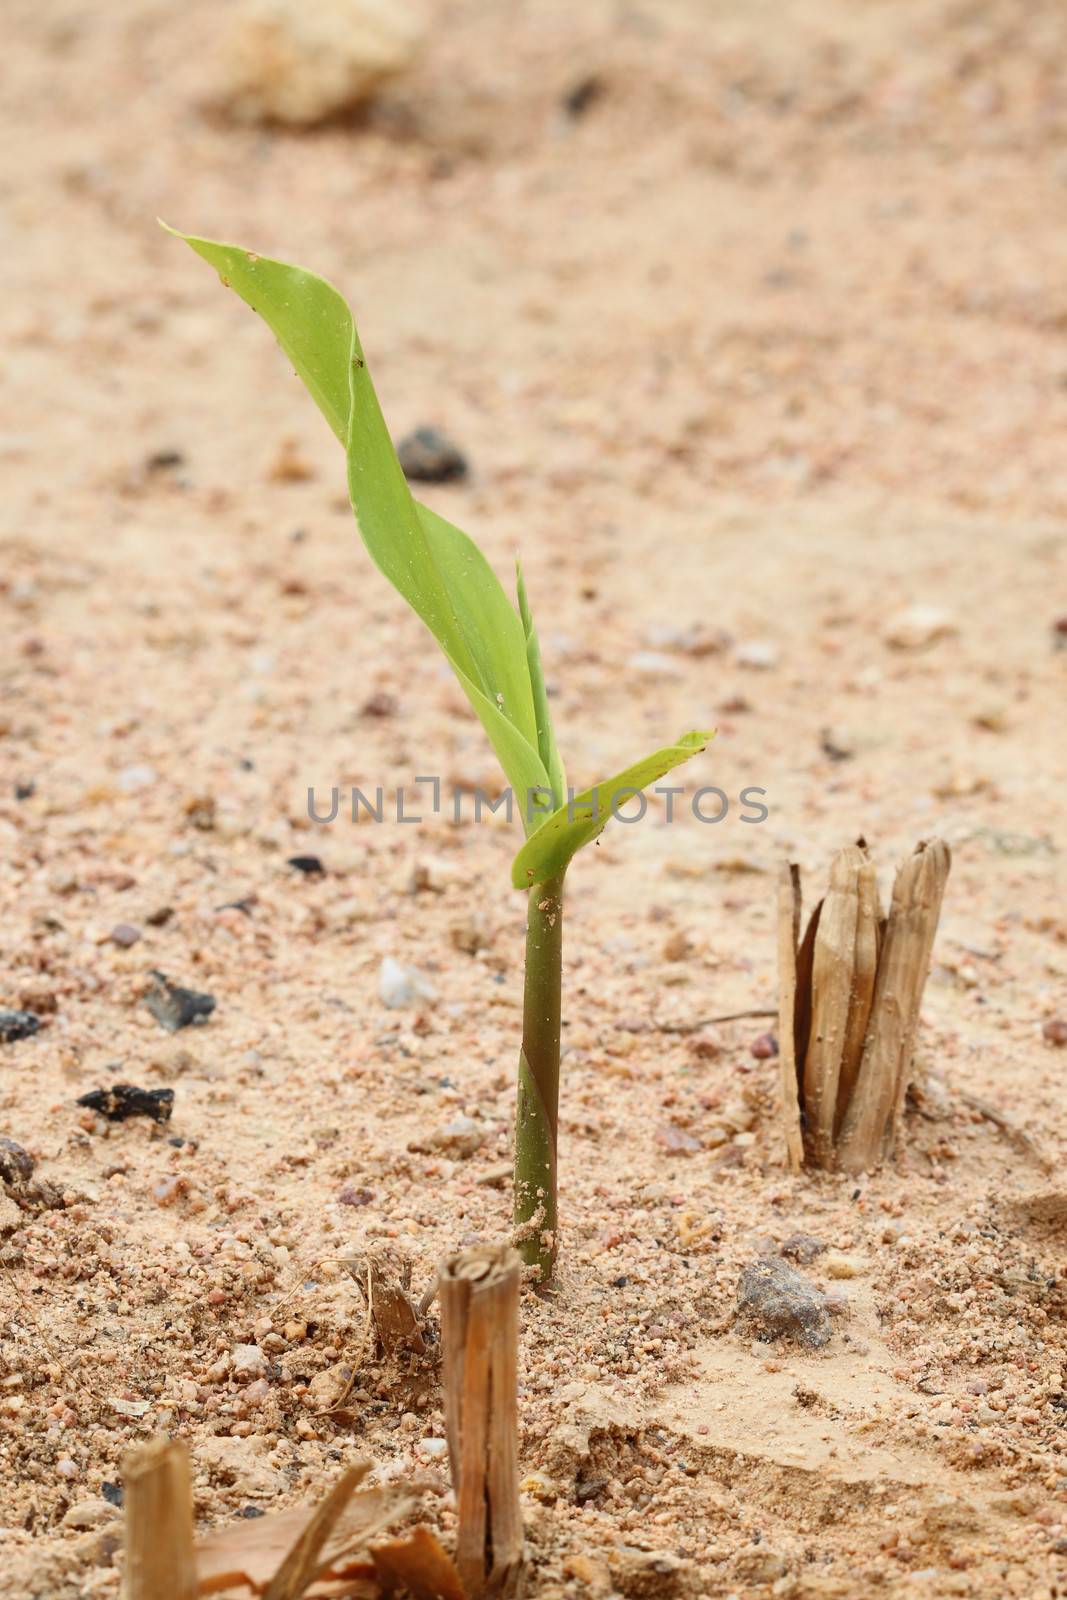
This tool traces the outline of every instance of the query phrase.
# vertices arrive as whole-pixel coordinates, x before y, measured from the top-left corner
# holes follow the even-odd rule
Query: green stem
[[[557,1252],[557,1133],[561,1022],[563,872],[529,891],[524,992],[523,1034],[519,1065],[515,1150],[515,1217],[518,1249],[526,1264],[538,1267],[543,1283],[551,1277]]]

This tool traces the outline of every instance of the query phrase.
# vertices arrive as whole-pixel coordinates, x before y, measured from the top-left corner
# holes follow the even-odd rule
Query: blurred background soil
[[[427,815],[420,826],[308,822],[307,788],[493,783],[493,761],[456,688],[356,538],[338,448],[259,322],[153,219],[313,266],[349,296],[394,434],[433,424],[460,446],[470,470],[426,498],[477,538],[505,580],[521,550],[571,780],[584,784],[693,725],[720,731],[678,782],[720,785],[731,805],[723,822],[614,826],[569,874],[559,1287],[523,1297],[523,1455],[536,1595],[1050,1596],[1067,1592],[1064,1354],[1067,930],[1063,896],[1067,459],[1067,12],[1051,0],[721,0],[433,0],[419,49],[363,104],[302,128],[260,120],[236,94],[225,41],[242,22],[234,4],[10,2],[4,69],[0,650],[0,1004],[36,1014],[39,1032],[0,1047],[0,1130],[34,1158],[39,1193],[0,1212],[0,1417],[6,1593],[54,1598],[116,1595],[121,1452],[158,1429],[189,1438],[204,1524],[316,1494],[352,1455],[441,1474],[442,1413],[433,1359],[398,1368],[364,1347],[364,1302],[337,1259],[384,1248],[422,1290],[442,1253],[508,1231],[507,1155],[520,1020],[523,904],[506,877],[517,830]],[[775,1006],[774,869],[788,852],[817,885],[834,848],[863,832],[886,874],[917,839],[940,832],[955,851],[920,1040],[923,1086],[896,1162],[861,1182],[786,1173],[762,1022],[701,1019]],[[835,1339],[816,1356],[724,1326],[742,1264],[801,1230],[829,1250],[804,1269],[836,1295]],[[116,1081],[174,1090],[172,1121],[111,1123],[75,1101]],[[143,1004],[152,969],[217,1001],[207,1025],[168,1035]],[[384,958],[419,968],[434,995],[390,1010],[378,988]],[[766,822],[741,822],[744,787],[765,789]],[[355,1368],[347,1409],[322,1417]]]

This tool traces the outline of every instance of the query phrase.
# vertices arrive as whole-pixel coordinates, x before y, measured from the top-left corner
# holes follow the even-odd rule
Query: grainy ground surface
[[[203,1524],[317,1493],[352,1455],[440,1472],[442,1413],[432,1358],[403,1373],[364,1345],[364,1302],[336,1258],[385,1248],[422,1289],[443,1252],[508,1231],[508,1192],[485,1182],[507,1157],[519,1023],[523,902],[506,887],[514,834],[501,823],[310,827],[307,787],[489,780],[481,731],[354,536],[338,450],[263,329],[153,217],[310,263],[349,293],[393,428],[442,424],[470,454],[472,477],[429,498],[480,540],[502,574],[521,547],[572,778],[594,778],[686,726],[718,725],[717,741],[684,780],[720,784],[734,803],[724,823],[616,827],[571,872],[562,1136],[564,1244],[555,1293],[523,1297],[523,1452],[537,1600],[564,1595],[1046,1597],[1067,1592],[1064,1281],[1067,1056],[1041,1030],[1067,1011],[1062,655],[1051,630],[1067,606],[1062,520],[1067,512],[1067,17],[1057,0],[702,3],[441,0],[423,62],[365,121],[302,137],[228,126],[209,110],[222,5],[13,3],[5,56],[0,792],[0,1001],[42,1014],[38,1035],[0,1048],[0,1129],[27,1149],[66,1204],[3,1214],[0,1385],[6,1594],[63,1600],[118,1594],[114,1516],[79,1530],[131,1443],[161,1429],[189,1439]],[[886,871],[923,834],[942,832],[956,853],[921,1035],[927,1089],[896,1163],[865,1181],[786,1175],[773,1106],[776,1063],[750,1054],[759,1020],[675,1033],[661,1027],[774,1003],[774,866],[791,851],[815,885],[835,846],[863,831]],[[758,1343],[727,1319],[742,1264],[800,1229],[855,1260],[831,1343],[817,1355]],[[117,1080],[175,1091],[171,1124],[106,1124],[74,1101]],[[142,1004],[152,968],[218,999],[208,1025],[168,1036]],[[387,1012],[377,990],[387,954],[431,976],[437,1001]],[[914,604],[942,610],[950,627],[921,650],[892,649],[886,619]],[[464,1115],[485,1135],[471,1156],[442,1147],[442,1132]],[[749,784],[767,789],[769,821],[742,825],[736,797]],[[576,119],[561,99],[591,73],[602,91]],[[235,1377],[234,1347],[255,1343],[265,1367]],[[355,1364],[356,1387],[340,1415],[322,1413]],[[314,851],[327,874],[303,879],[286,859]],[[965,1093],[1009,1116],[1015,1136],[981,1116]]]

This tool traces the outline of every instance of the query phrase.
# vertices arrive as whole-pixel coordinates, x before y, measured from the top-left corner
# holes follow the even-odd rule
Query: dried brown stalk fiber
[[[194,1600],[199,1590],[194,1552],[192,1495],[188,1452],[184,1443],[157,1436],[145,1445],[127,1453],[123,1463],[126,1516],[126,1547],[123,1589],[125,1600]]]
[[[348,1269],[366,1295],[371,1316],[384,1354],[388,1357],[398,1352],[423,1354],[426,1350],[420,1327],[418,1310],[411,1301],[406,1282],[398,1282],[382,1260],[372,1253],[363,1261],[347,1261]]]
[[[457,1568],[470,1599],[519,1596],[523,1585],[524,1541],[518,1491],[517,1398],[518,1299],[522,1261],[510,1246],[472,1249],[442,1262],[439,1269],[445,1411],[452,1479],[458,1507]]]
[[[898,869],[878,968],[872,1010],[874,1022],[864,1046],[855,1092],[844,1116],[838,1154],[843,1170],[857,1173],[874,1165],[896,1136],[907,1091],[921,1004],[951,859],[948,845],[939,839],[918,846],[915,854]]]
[[[862,840],[839,851],[831,865],[828,889],[800,939],[800,875],[795,864],[783,866],[779,889],[779,982],[782,1112],[789,1164],[796,1171],[802,1164],[857,1172],[875,1167],[892,1146],[907,1090],[923,992],[950,862],[949,849],[940,839],[921,844],[897,872],[889,915],[882,919],[874,865]]]
[[[778,926],[779,997],[779,1038],[782,1114],[789,1167],[798,1172],[803,1164],[804,1154],[799,1105],[795,1026],[797,983],[797,960],[800,928],[801,900],[799,866],[784,862],[779,881]]]
[[[264,1600],[298,1600],[324,1564],[322,1560],[323,1548],[345,1510],[358,1485],[368,1470],[368,1463],[361,1462],[346,1469],[326,1498],[318,1507],[264,1590]]]

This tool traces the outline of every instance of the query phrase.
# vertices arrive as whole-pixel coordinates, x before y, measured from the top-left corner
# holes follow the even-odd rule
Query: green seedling
[[[349,306],[332,285],[307,271],[225,244],[179,234],[270,327],[346,452],[349,492],[358,528],[373,561],[434,635],[491,742],[522,814],[526,837],[512,864],[512,884],[529,893],[522,1044],[519,1062],[515,1155],[515,1214],[518,1247],[525,1261],[549,1279],[557,1251],[557,1124],[560,1054],[563,890],[567,867],[578,849],[597,838],[618,806],[703,749],[711,733],[691,732],[592,788],[570,793],[554,736],[538,642],[520,569],[517,608],[513,607],[485,558],[468,536],[413,498],[386,428]]]

